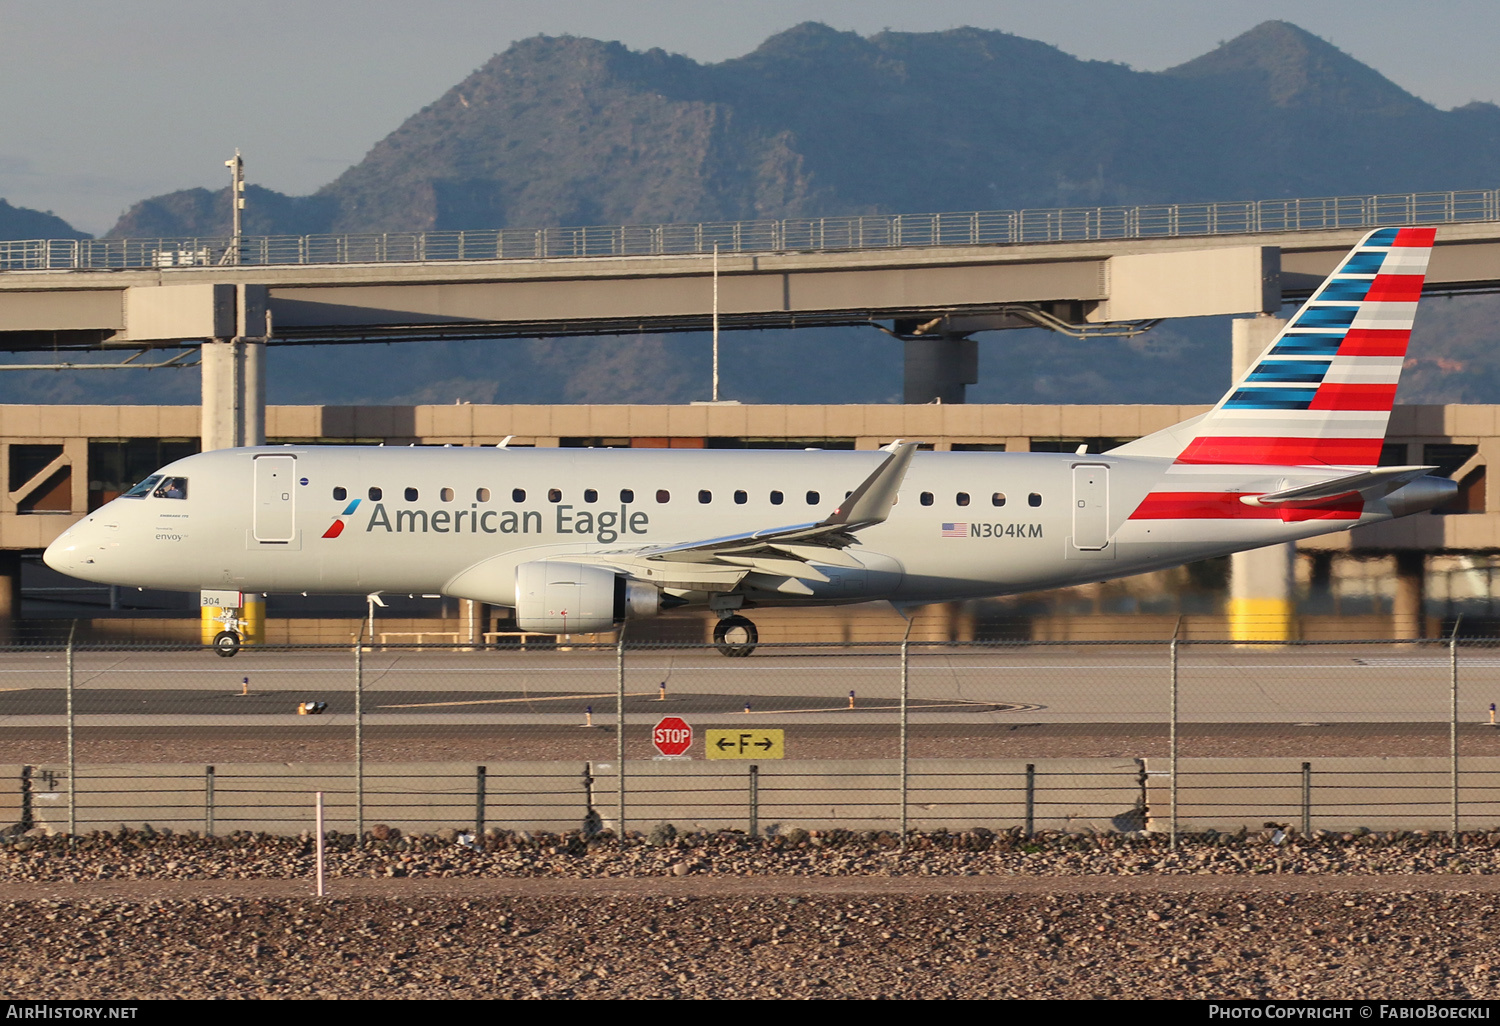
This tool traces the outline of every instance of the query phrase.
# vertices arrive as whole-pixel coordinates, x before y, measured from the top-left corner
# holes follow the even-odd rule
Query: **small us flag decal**
[[[947,538],[963,538],[968,536],[969,532],[967,523],[942,523],[942,537]]]

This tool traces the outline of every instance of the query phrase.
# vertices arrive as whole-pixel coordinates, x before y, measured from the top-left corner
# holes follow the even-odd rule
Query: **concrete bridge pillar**
[[[16,644],[21,640],[15,628],[21,614],[21,552],[12,550],[0,551],[0,645]]]
[[[952,405],[965,402],[965,385],[978,382],[978,363],[977,342],[971,338],[935,336],[905,340],[903,402],[907,404],[924,404],[936,401]]]
[[[201,347],[201,446],[204,451],[242,446],[263,445],[265,440],[265,350],[270,331],[269,319],[265,312],[263,296],[247,295],[245,286],[236,286],[235,337],[205,341]]]
[[[1286,543],[1233,554],[1231,558],[1230,595],[1228,606],[1230,637],[1238,641],[1293,640],[1295,632],[1294,572],[1295,544]],[[1287,322],[1270,314],[1232,321],[1233,377],[1236,382],[1259,357]]]
[[[1401,550],[1396,553],[1396,580],[1393,601],[1393,637],[1404,639],[1420,639],[1426,634],[1425,597],[1426,553],[1418,550]]]

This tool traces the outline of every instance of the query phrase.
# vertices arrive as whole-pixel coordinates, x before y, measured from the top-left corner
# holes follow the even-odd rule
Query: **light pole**
[[[232,240],[230,250],[232,263],[239,265],[242,233],[242,213],[245,207],[245,195],[244,162],[237,147],[234,158],[225,161],[225,165],[231,171]]]

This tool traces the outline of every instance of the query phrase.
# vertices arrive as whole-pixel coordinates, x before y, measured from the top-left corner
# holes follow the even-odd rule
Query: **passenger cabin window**
[[[712,493],[708,490],[700,490],[698,493],[698,501],[702,504],[709,504],[712,500]]]
[[[635,497],[632,489],[625,488],[620,490],[620,501],[627,504],[633,502]]]
[[[920,503],[924,506],[931,506],[935,500],[932,492],[922,492],[920,495]]]
[[[1005,493],[997,492],[992,494],[992,505],[996,507],[1003,507],[1006,503],[1006,498]]]
[[[405,500],[409,502],[414,502],[418,500],[419,496],[417,488],[407,487],[404,491]]]
[[[151,475],[125,493],[122,497],[129,498],[141,498],[150,495],[155,486],[162,480],[162,475]]]
[[[660,504],[667,504],[670,500],[670,494],[668,490],[660,489],[656,493],[656,501]]]
[[[820,492],[810,490],[806,494],[806,501],[808,505],[817,505],[820,501]]]
[[[778,490],[774,490],[770,492],[770,502],[774,505],[781,505],[784,500],[784,496],[782,492]]]
[[[164,477],[151,494],[156,498],[175,499],[187,499],[187,479],[182,477]]]
[[[548,501],[556,503],[561,502],[562,498],[562,491],[559,489],[553,488],[548,490]]]
[[[342,487],[335,487],[331,493],[335,501],[344,501],[347,497],[347,490]]]
[[[444,502],[450,502],[454,500],[455,494],[452,488],[445,487],[440,490],[440,499]]]
[[[481,487],[476,490],[476,500],[479,502],[486,502],[490,501],[490,489]]]
[[[1030,493],[1028,497],[1028,504],[1032,507],[1040,507],[1042,503],[1042,496],[1038,493]]]
[[[961,507],[967,507],[970,503],[970,497],[968,493],[960,492],[956,496],[956,504]]]
[[[512,492],[512,498],[513,502],[520,503],[526,501],[526,490],[519,488],[514,488]]]
[[[588,503],[595,503],[598,499],[598,494],[597,490],[591,488],[584,491],[584,500]]]
[[[372,486],[367,490],[368,498],[372,501],[378,501],[382,499],[383,493],[381,488]]]
[[[736,490],[734,493],[734,500],[736,504],[746,504],[748,500],[747,493],[743,490]]]

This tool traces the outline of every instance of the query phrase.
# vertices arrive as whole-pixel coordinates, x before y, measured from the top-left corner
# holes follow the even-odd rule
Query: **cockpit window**
[[[127,498],[141,498],[150,495],[157,484],[162,481],[162,475],[151,475],[125,493],[122,497]]]
[[[183,477],[164,477],[152,492],[154,498],[177,499],[187,499],[187,479]]]

